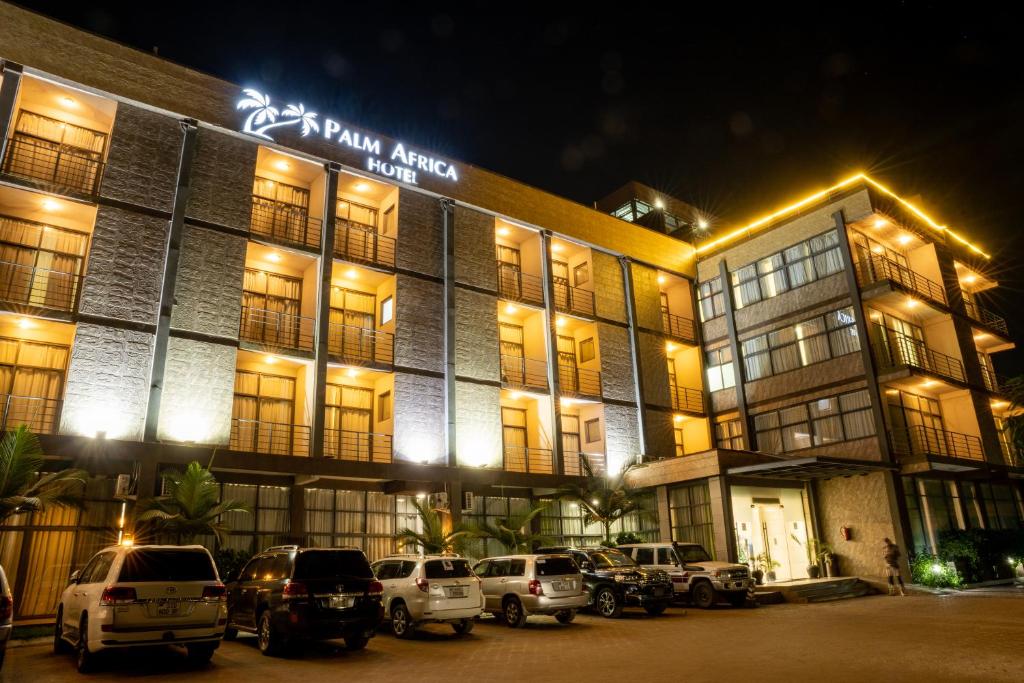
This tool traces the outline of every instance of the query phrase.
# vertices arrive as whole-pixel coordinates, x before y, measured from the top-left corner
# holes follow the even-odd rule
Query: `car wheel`
[[[208,664],[212,658],[215,650],[217,649],[217,643],[195,643],[186,645],[187,657],[190,663],[197,666]]]
[[[344,639],[346,649],[350,651],[356,651],[365,649],[370,639],[365,636],[360,634],[354,634],[349,636],[345,636]]]
[[[647,613],[652,616],[658,616],[664,613],[668,605],[664,603],[658,603],[656,604],[649,604],[644,607]]]
[[[270,611],[264,611],[259,619],[257,629],[257,642],[258,648],[263,655],[268,656],[275,656],[280,654],[283,650],[283,644],[280,636],[273,627]]]
[[[746,592],[732,592],[727,594],[727,600],[732,607],[743,607],[747,600],[747,596]]]
[[[594,602],[598,612],[602,617],[609,618],[617,618],[621,616],[623,610],[623,606],[613,590],[609,587],[604,587],[599,590],[595,597]]]
[[[236,640],[239,633],[237,629],[231,626],[226,626],[223,636],[223,640],[229,642]]]
[[[526,624],[527,617],[518,598],[512,597],[506,600],[504,604],[503,614],[506,625],[512,628],[519,628]]]
[[[451,625],[455,633],[459,635],[466,635],[472,632],[474,625],[474,620],[470,619],[464,619],[453,623]]]
[[[691,596],[693,604],[702,609],[710,609],[715,603],[716,593],[712,585],[706,581],[701,581],[693,587]]]
[[[54,629],[53,652],[56,655],[64,654],[69,651],[69,646],[63,635],[63,612],[62,607],[58,609]]]
[[[415,631],[415,627],[408,609],[405,604],[401,603],[392,607],[390,624],[392,632],[396,637],[404,639],[413,637]]]
[[[96,655],[90,651],[88,643],[88,616],[83,616],[81,621],[78,642],[76,648],[76,668],[79,673],[89,673],[95,670],[95,665]]]
[[[563,624],[568,624],[573,622],[576,616],[576,609],[568,609],[560,611],[555,614],[557,621]]]

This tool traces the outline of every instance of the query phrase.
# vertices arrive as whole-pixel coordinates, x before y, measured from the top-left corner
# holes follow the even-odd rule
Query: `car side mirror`
[[[69,579],[69,583],[73,583],[78,584],[81,577],[81,570],[76,570],[70,575]]]
[[[590,562],[582,562],[580,565],[580,569],[583,571],[594,571],[594,565]]]

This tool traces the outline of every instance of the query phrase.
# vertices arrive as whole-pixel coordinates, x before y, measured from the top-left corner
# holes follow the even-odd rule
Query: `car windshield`
[[[571,558],[554,556],[556,557],[537,558],[536,563],[536,573],[540,576],[555,576],[579,573],[579,569]]]
[[[373,578],[373,573],[364,554],[358,550],[342,550],[318,550],[299,553],[296,559],[294,578],[299,579],[329,579],[353,577],[360,578]]]
[[[119,582],[195,581],[216,581],[214,566],[208,553],[202,550],[168,550],[138,549],[127,554],[119,575]]]
[[[711,558],[704,548],[699,545],[680,545],[676,547],[677,555],[682,563],[710,561]]]
[[[440,559],[426,562],[424,568],[424,574],[427,579],[435,579],[464,578],[472,575],[470,567],[466,560],[458,559]]]
[[[590,556],[596,568],[621,567],[633,567],[637,566],[633,560],[621,552],[615,551],[601,551],[590,553]]]

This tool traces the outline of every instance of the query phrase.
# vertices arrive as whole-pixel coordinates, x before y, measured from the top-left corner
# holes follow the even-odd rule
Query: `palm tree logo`
[[[279,110],[271,104],[270,96],[250,88],[242,90],[245,96],[236,105],[237,110],[251,110],[245,121],[242,131],[251,134],[273,141],[266,131],[272,128],[297,124],[301,125],[301,134],[304,138],[312,132],[319,132],[319,125],[316,121],[317,114],[306,110],[303,104],[287,104],[283,110]],[[282,120],[278,120],[279,115]]]

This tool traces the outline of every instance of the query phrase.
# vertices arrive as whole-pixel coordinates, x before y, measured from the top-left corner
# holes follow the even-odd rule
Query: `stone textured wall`
[[[497,319],[497,300],[495,296],[462,289],[456,289],[456,325],[455,332],[456,354],[456,372],[457,376],[494,381],[500,381],[498,318]]]
[[[154,340],[153,334],[84,323],[78,323],[68,369],[60,433],[93,436],[101,430],[111,439],[142,440],[149,395],[150,377]]]
[[[395,461],[420,463],[426,461],[431,464],[444,464],[446,459],[444,443],[446,428],[444,404],[444,379],[396,372],[394,380],[394,437],[393,444]]]
[[[443,233],[442,212],[437,198],[401,188],[399,188],[399,202],[398,233],[396,248],[396,268],[440,278],[444,276]]]
[[[610,399],[636,402],[636,397],[630,348],[630,333],[626,328],[599,322],[597,324],[600,349],[602,390],[603,396]]]
[[[865,370],[861,353],[855,352],[840,357],[766,378],[748,382],[745,387],[748,407],[753,407],[756,403],[770,400],[776,397],[801,394],[793,403],[811,399],[803,394],[821,386],[865,376]],[[831,389],[826,395],[833,395],[840,390]]]
[[[640,447],[637,410],[633,407],[605,404],[604,409],[606,453],[609,471],[618,471],[625,464],[634,460],[640,451]]]
[[[460,466],[476,467],[481,466],[502,467],[502,431],[500,405],[500,389],[495,386],[482,385],[468,382],[457,382],[456,395],[456,423],[457,458]]]
[[[171,321],[172,328],[204,334],[237,339],[241,306],[247,241],[241,237],[197,227],[185,225]]]
[[[675,453],[675,447],[673,417],[672,413],[658,410],[646,409],[646,453],[649,458],[658,458],[673,457]]]
[[[710,393],[711,401],[711,407],[712,413],[717,414],[737,408],[738,404],[737,398],[736,389],[730,388]]]
[[[132,212],[109,206],[99,206],[91,244],[86,276],[83,282],[79,308],[82,313],[141,323],[155,324],[157,320],[169,223],[166,219]]]
[[[186,216],[203,221],[248,231],[250,225],[253,187],[258,146],[256,142],[238,138],[201,126],[198,131],[197,147],[192,169],[192,181]]]
[[[644,403],[663,407],[671,408],[671,401],[667,363],[665,352],[665,342],[661,337],[645,332],[639,332],[639,353],[644,384]],[[604,340],[602,336],[602,351]]]
[[[603,252],[592,250],[591,255],[593,263],[593,284],[595,295],[595,312],[598,317],[623,323],[627,322],[622,268],[617,258]]]
[[[456,281],[492,291],[497,289],[496,259],[494,234],[495,220],[493,216],[475,211],[460,206],[455,208],[455,251],[456,255],[455,270]]]
[[[179,120],[121,102],[117,108],[100,194],[104,197],[167,212],[171,211],[174,197],[181,147],[184,135]]]
[[[439,372],[445,371],[444,331],[444,310],[443,285],[434,282],[400,274],[396,278],[396,290],[395,301],[396,311],[395,356],[394,361],[396,366]]]
[[[841,574],[885,580],[885,567],[882,557],[882,540],[887,537],[900,545],[906,559],[907,548],[902,547],[902,540],[897,533],[892,514],[887,473],[877,472],[869,475],[828,479],[816,482],[819,530],[822,540],[832,546],[839,558]],[[839,529],[848,525],[852,532],[850,542],[843,539]]]
[[[773,320],[815,306],[820,302],[846,297],[849,293],[845,273],[841,271],[832,275],[779,295],[750,305],[737,311],[735,317],[738,331],[744,331],[766,320]],[[838,301],[834,307],[841,307],[842,303]]]
[[[658,274],[656,269],[632,262],[631,267],[633,283],[634,302],[637,321],[639,327],[653,330],[662,330],[662,324],[660,288],[657,281]]]
[[[199,444],[228,445],[230,435],[237,350],[231,346],[171,337],[169,341],[164,387],[162,394],[157,439],[176,441],[194,441]]]
[[[704,342],[710,342],[726,338],[728,334],[728,329],[725,316],[721,316],[702,323],[702,334]]]

